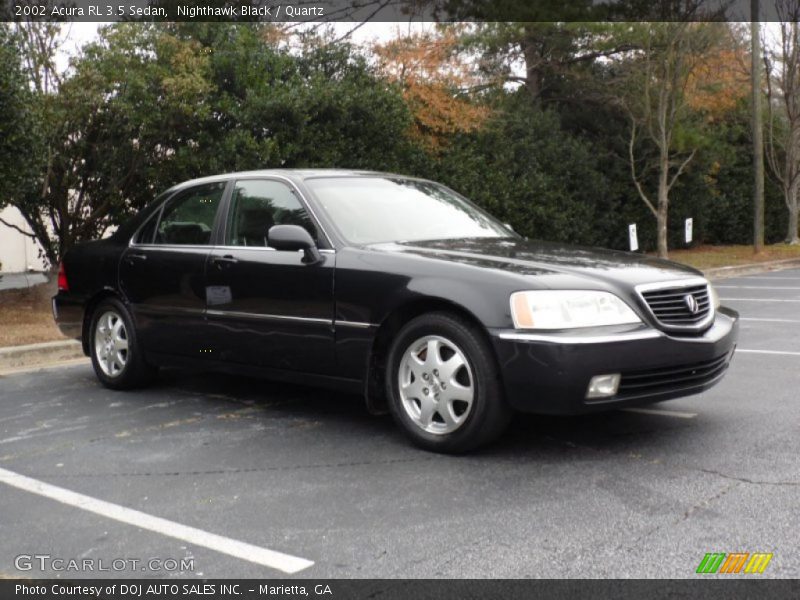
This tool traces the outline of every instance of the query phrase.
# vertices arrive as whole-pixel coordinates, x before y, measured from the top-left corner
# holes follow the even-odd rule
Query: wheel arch
[[[473,325],[482,334],[492,350],[494,357],[494,349],[490,342],[487,329],[475,314],[463,306],[453,301],[437,297],[418,297],[407,301],[394,308],[381,322],[374,337],[368,359],[364,390],[366,406],[370,413],[378,415],[387,414],[389,409],[385,393],[386,360],[391,343],[395,336],[406,323],[423,314],[434,312],[445,312],[459,316]]]

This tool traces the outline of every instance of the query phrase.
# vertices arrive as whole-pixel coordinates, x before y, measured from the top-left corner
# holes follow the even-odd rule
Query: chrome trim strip
[[[711,284],[707,279],[700,277],[691,278],[638,285],[634,288],[639,298],[644,304],[650,315],[665,331],[680,332],[694,332],[701,331],[714,321],[716,315],[716,311],[712,301]],[[662,321],[657,317],[644,296],[643,292],[662,290],[674,288],[691,287],[700,285],[705,285],[709,301],[709,314],[701,321],[692,325],[677,325]]]
[[[331,326],[334,322],[330,319],[302,317],[283,315],[252,313],[237,311],[224,311],[207,309],[206,313],[208,316],[234,318],[240,318],[256,320],[276,320],[315,323],[319,323]]]
[[[709,283],[707,279],[700,277],[695,277],[693,278],[682,279],[671,281],[664,281],[646,284],[640,284],[636,286],[636,290],[641,292],[665,289],[676,287],[687,287],[701,285],[708,285]]]
[[[274,252],[278,251],[275,248],[267,246],[247,246],[225,245],[217,245],[215,246],[211,246],[212,250],[263,250]]]
[[[690,332],[690,335],[682,335],[678,333],[672,334],[665,332],[663,337],[683,343],[703,343],[716,342],[729,333],[736,321],[723,313],[717,312],[715,315],[714,321],[711,327],[701,333],[695,335]]]
[[[133,305],[134,310],[141,314],[157,316],[172,316],[177,314],[184,316],[197,316],[202,317],[206,313],[205,308],[197,308],[161,305],[150,305],[138,303]]]
[[[663,337],[662,333],[653,329],[646,329],[644,330],[602,335],[591,335],[581,336],[558,334],[550,334],[530,333],[518,331],[503,331],[498,334],[499,338],[506,340],[532,342],[542,342],[562,345],[581,344],[596,344],[622,342],[629,341],[651,339]]]
[[[348,321],[337,320],[334,322],[335,326],[341,326],[364,329],[369,328],[377,326],[371,323]]]
[[[198,250],[204,250],[208,251],[215,247],[210,245],[197,245],[165,244],[136,244],[131,241],[129,244],[129,248],[134,248],[158,250],[161,249],[171,251]]]
[[[177,251],[189,249],[202,249],[210,251],[217,250],[258,250],[276,252],[276,249],[268,246],[240,246],[218,245],[188,245],[166,244],[141,244],[129,243],[129,248],[154,249],[160,249]],[[332,249],[319,249],[320,254],[335,255],[336,251]]]

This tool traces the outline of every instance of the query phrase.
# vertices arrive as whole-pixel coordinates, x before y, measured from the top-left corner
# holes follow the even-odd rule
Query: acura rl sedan
[[[523,238],[457,193],[435,182],[397,175],[343,170],[264,170],[197,179],[172,187],[107,239],[79,245],[64,255],[52,311],[62,332],[81,341],[101,384],[116,390],[145,385],[164,366],[190,367],[332,387],[363,395],[370,412],[389,412],[409,437],[421,447],[442,452],[464,452],[498,437],[516,411],[568,415],[640,405],[698,393],[720,382],[731,360],[738,332],[737,313],[721,306],[710,283],[690,267],[637,254],[540,242]]]

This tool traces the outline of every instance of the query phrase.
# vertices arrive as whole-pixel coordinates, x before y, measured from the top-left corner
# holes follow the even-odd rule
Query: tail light
[[[65,269],[63,261],[59,264],[58,277],[58,291],[69,291],[69,286]]]

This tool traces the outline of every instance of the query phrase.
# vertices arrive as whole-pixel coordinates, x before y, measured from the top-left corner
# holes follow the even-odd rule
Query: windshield
[[[506,238],[515,235],[499,222],[459,196],[440,185],[431,182],[384,177],[309,178],[306,183],[315,194],[320,205],[343,237],[351,243],[358,244],[446,239],[481,238]]]

